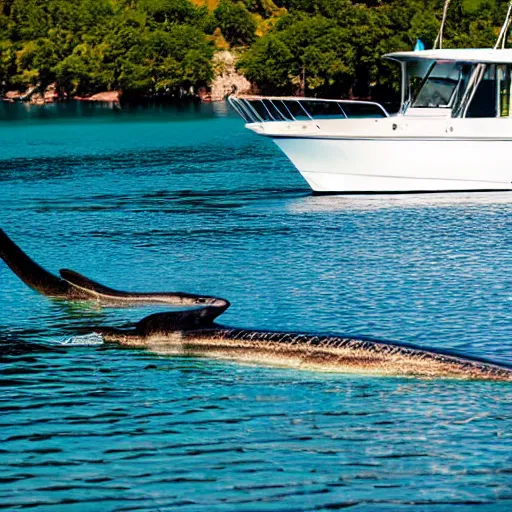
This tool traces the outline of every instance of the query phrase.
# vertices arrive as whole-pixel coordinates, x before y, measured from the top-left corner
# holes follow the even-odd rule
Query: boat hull
[[[512,190],[512,140],[466,139],[461,140],[446,138],[439,139],[375,138],[346,138],[292,137],[273,137],[274,141],[300,172],[314,192],[321,193],[359,194],[368,193],[398,193],[472,191],[495,191]]]

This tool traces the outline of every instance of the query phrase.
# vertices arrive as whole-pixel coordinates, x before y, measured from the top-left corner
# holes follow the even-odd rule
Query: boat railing
[[[389,116],[388,112],[378,103],[369,101],[353,100],[337,100],[295,97],[249,96],[233,96],[228,97],[229,103],[247,123],[255,123],[283,121],[288,122],[310,120],[341,118],[341,119],[358,118],[380,118]]]

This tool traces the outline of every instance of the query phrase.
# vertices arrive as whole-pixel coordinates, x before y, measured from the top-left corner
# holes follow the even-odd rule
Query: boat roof
[[[433,50],[411,51],[397,52],[385,54],[384,58],[401,61],[427,60],[434,61],[451,61],[473,63],[512,63],[512,49],[500,49],[478,48],[476,49],[439,49]]]

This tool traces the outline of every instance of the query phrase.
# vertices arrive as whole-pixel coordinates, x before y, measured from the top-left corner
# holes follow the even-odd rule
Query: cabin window
[[[437,62],[432,67],[430,71],[424,80],[417,95],[412,104],[413,108],[449,108],[453,97],[461,78],[461,66],[457,63],[451,62],[447,63]]]
[[[510,104],[511,82],[511,70],[509,65],[499,65],[497,72],[497,78],[498,82],[497,86],[498,94],[498,105],[499,117],[510,117]]]
[[[452,102],[452,112],[458,112],[461,107],[463,103],[467,98],[466,94],[473,72],[475,69],[475,65],[469,64],[459,64],[459,68],[460,72],[458,85],[454,94]]]
[[[481,80],[476,85],[476,89],[472,97],[468,108],[466,112],[466,117],[471,118],[488,118],[497,117],[498,97],[498,88],[499,82],[497,79],[497,65],[487,65]]]
[[[511,79],[511,66],[508,64],[478,64],[473,67],[473,71],[460,101],[456,101],[454,111],[457,117],[485,118],[502,117],[510,117]]]
[[[402,85],[404,88],[402,100],[406,107],[410,106],[411,101],[416,98],[426,76],[431,70],[435,62],[430,60],[419,59],[406,62],[402,62],[402,72],[404,75]]]

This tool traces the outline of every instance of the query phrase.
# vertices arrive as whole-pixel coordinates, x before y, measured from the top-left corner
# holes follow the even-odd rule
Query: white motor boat
[[[391,53],[383,56],[401,64],[402,86],[401,107],[397,114],[391,115],[380,105],[374,102],[290,97],[232,96],[229,102],[247,122],[246,127],[258,134],[272,139],[293,163],[315,192],[345,194],[512,190],[512,120],[510,108],[512,49],[442,49]]]

